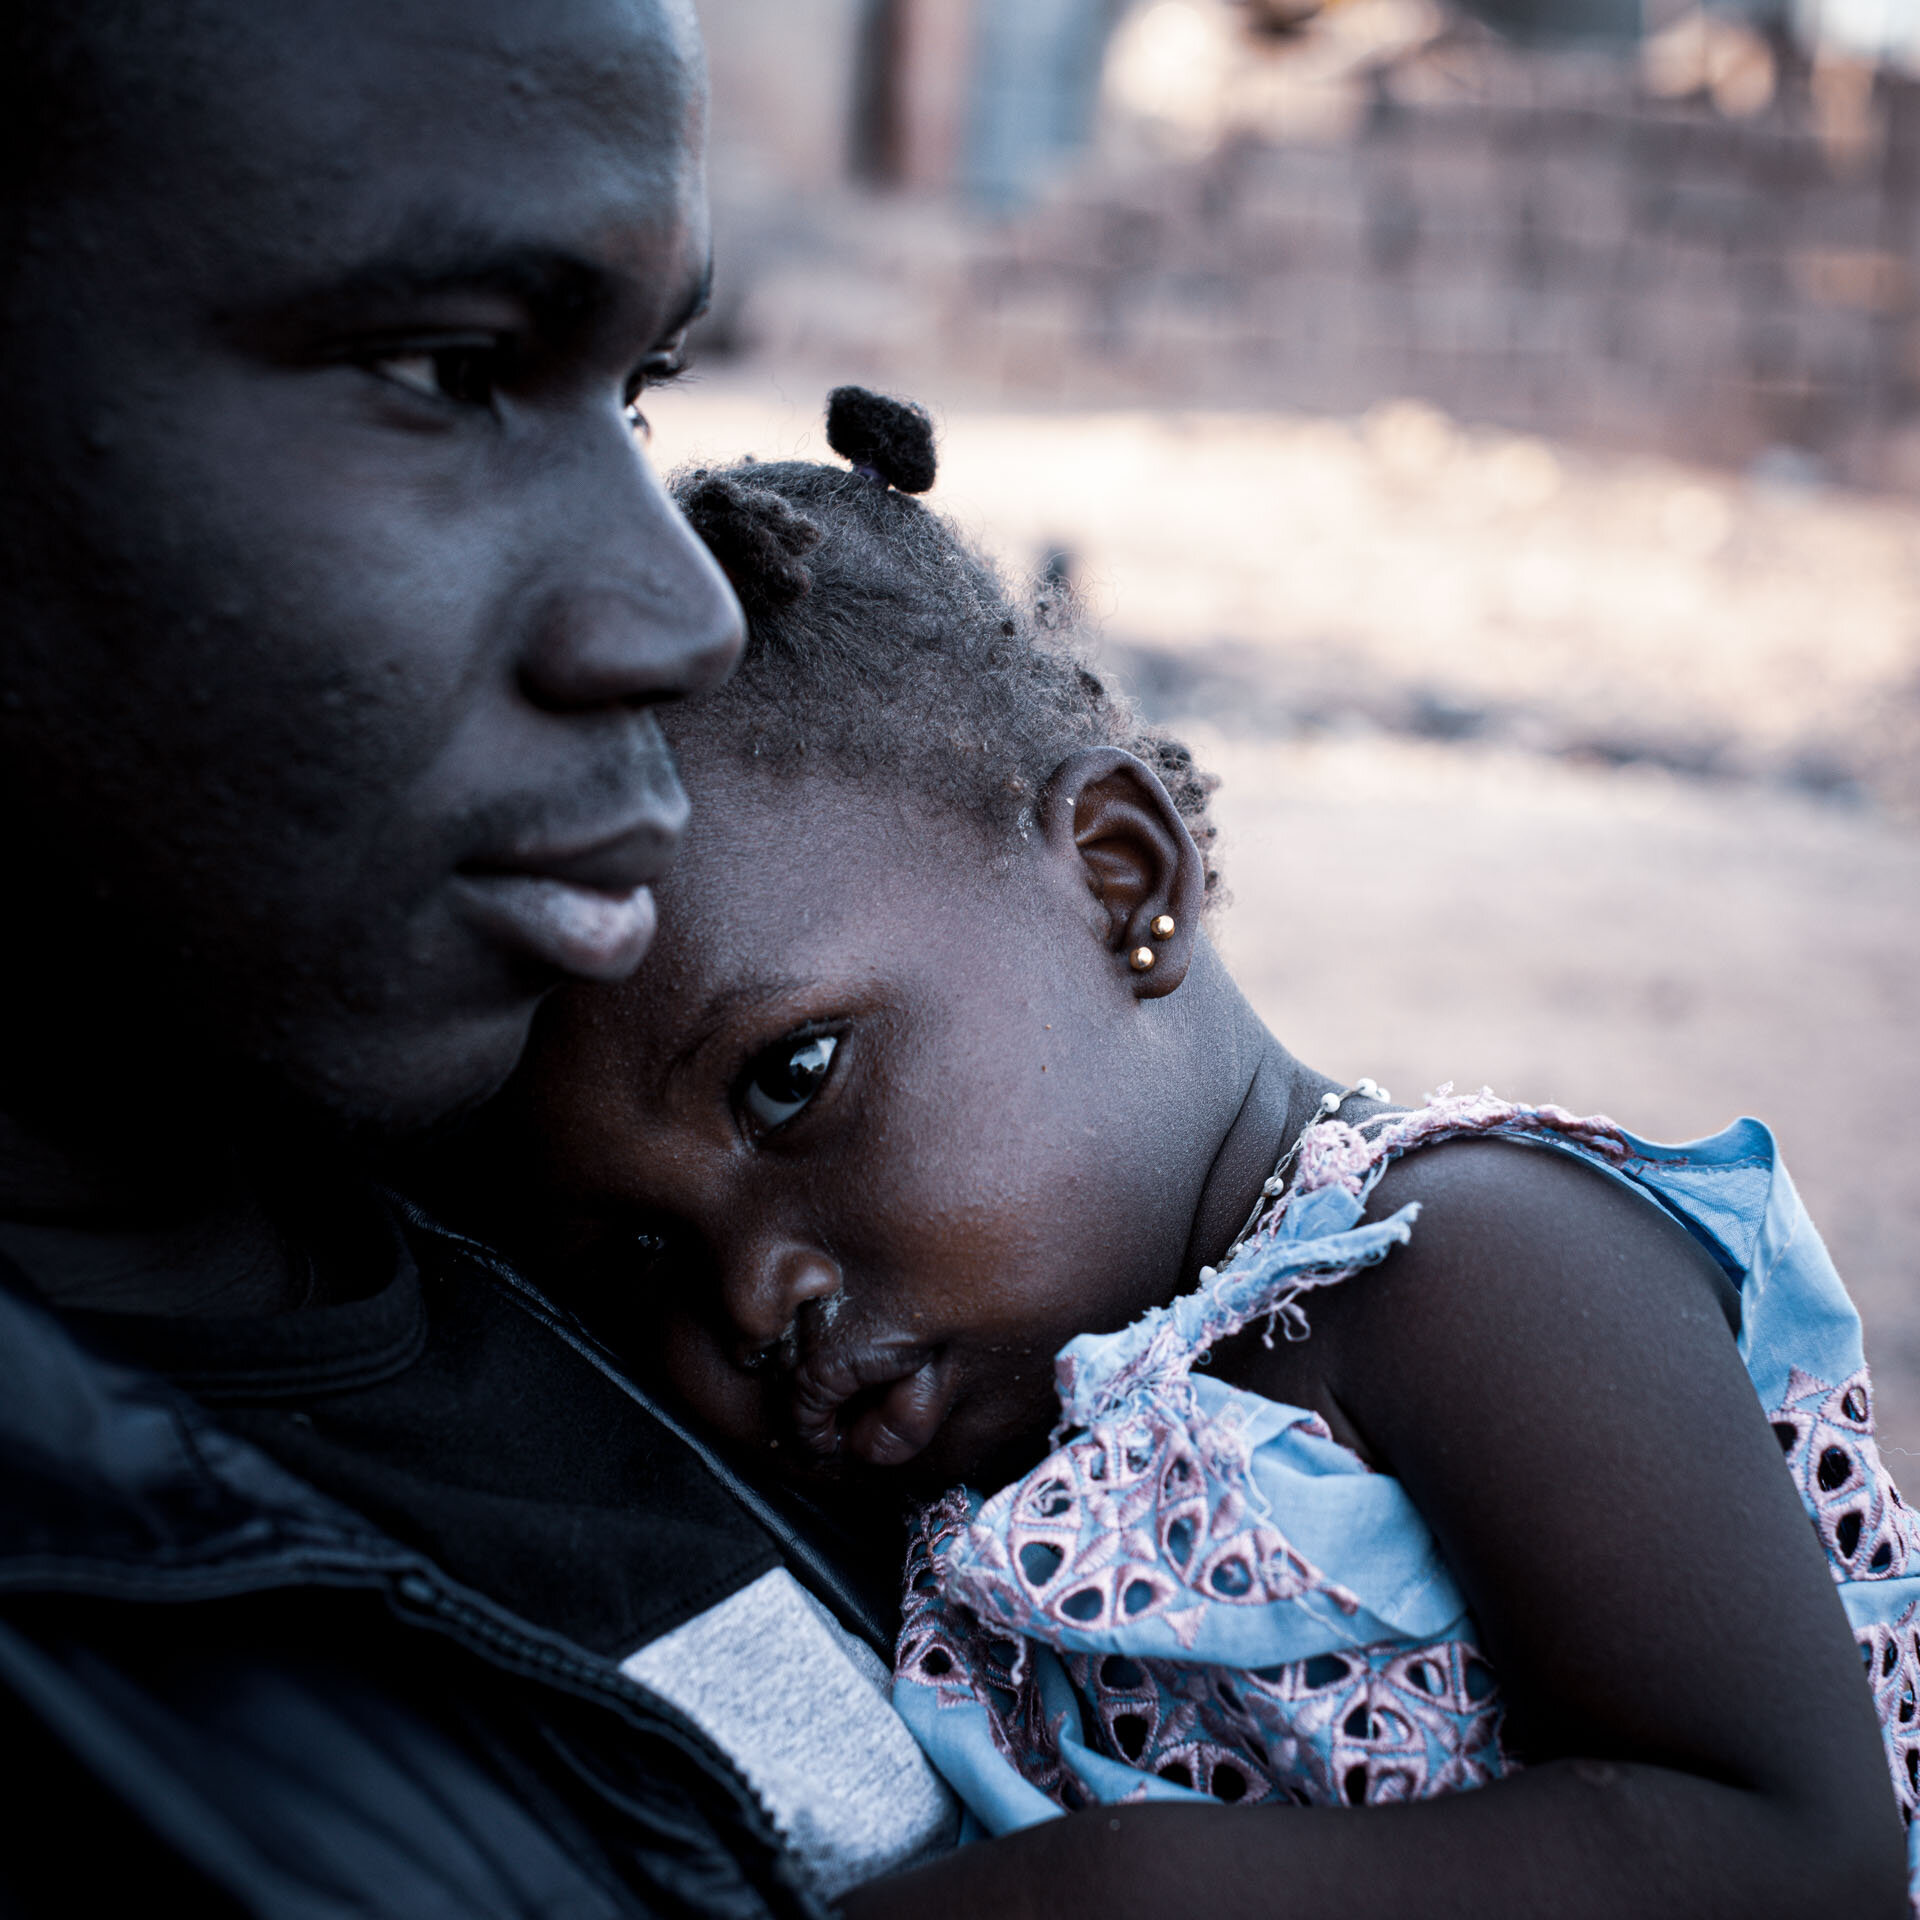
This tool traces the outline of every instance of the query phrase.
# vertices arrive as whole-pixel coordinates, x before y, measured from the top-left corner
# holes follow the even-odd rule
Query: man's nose
[[[719,567],[638,453],[631,453],[623,471],[607,474],[586,516],[568,530],[566,556],[535,607],[519,665],[523,689],[536,705],[557,712],[676,699],[711,689],[732,672],[745,638],[740,606]]]
[[[843,1277],[837,1263],[818,1249],[791,1245],[770,1247],[752,1254],[728,1273],[722,1285],[728,1316],[741,1337],[743,1357],[752,1356],[779,1342],[792,1326],[801,1307],[811,1300],[828,1300],[842,1291]]]

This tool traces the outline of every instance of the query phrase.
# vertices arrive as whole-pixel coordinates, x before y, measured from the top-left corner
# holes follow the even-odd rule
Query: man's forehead
[[[486,59],[522,73],[529,87],[564,79],[570,91],[592,95],[598,80],[625,84],[635,64],[700,68],[702,56],[692,0],[145,0],[133,7],[106,6],[95,0],[40,0],[68,8],[67,45],[86,48],[90,64],[105,74],[127,61],[147,69],[139,76],[162,85],[171,73],[222,70],[231,76],[245,67],[285,63],[298,73],[360,48],[379,66],[403,57]]]
[[[104,37],[90,50],[91,81],[74,107],[86,124],[80,171],[92,185],[176,190],[179,173],[216,204],[268,203],[293,194],[307,218],[321,218],[345,201],[401,192],[438,173],[432,191],[505,202],[542,192],[541,161],[603,187],[620,175],[628,192],[684,193],[704,127],[704,84],[698,41],[679,0],[223,0],[190,0],[176,11],[178,33]]]
[[[263,35],[261,51],[276,80],[309,97],[317,82],[342,91],[344,107],[375,122],[425,111],[437,116],[436,135],[452,120],[496,136],[555,116],[614,147],[630,148],[637,139],[671,149],[698,131],[704,104],[704,76],[698,37],[683,7],[664,0],[333,0],[319,11],[325,31]]]
[[[70,180],[80,197],[43,201],[38,220],[100,219],[120,276],[146,277],[164,304],[177,293],[246,322],[334,284],[355,295],[477,283],[557,302],[591,295],[590,280],[642,276],[661,316],[697,305],[707,249],[700,157],[705,95],[697,39],[681,0],[211,0],[187,0],[200,29],[173,46],[146,86],[123,45]]]

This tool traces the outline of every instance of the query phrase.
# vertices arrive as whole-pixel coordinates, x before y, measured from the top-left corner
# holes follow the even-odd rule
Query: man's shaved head
[[[195,68],[208,69],[218,49],[220,7],[180,0],[11,0],[0,36],[0,203],[10,212],[106,176],[141,121],[164,117],[170,95],[191,99]]]

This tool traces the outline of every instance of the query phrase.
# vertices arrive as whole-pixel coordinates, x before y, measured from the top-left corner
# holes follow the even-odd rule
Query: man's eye
[[[492,406],[501,376],[500,353],[494,346],[458,345],[434,350],[388,355],[372,362],[375,372],[398,385],[428,398],[468,406]]]
[[[646,392],[668,384],[684,372],[683,343],[676,342],[672,350],[651,356],[628,379],[623,397],[624,411],[630,427],[643,437],[651,437],[651,427],[641,405]]]
[[[826,1082],[839,1041],[832,1035],[782,1042],[759,1057],[749,1070],[741,1097],[742,1110],[756,1134],[769,1133],[799,1114]]]

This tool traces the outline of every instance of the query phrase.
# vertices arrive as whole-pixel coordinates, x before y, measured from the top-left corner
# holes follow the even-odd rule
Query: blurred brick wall
[[[712,98],[711,147],[715,191],[725,203],[753,204],[833,189],[848,173],[867,0],[696,0],[707,51]]]
[[[1888,75],[1877,81],[1869,139],[1836,156],[1832,136],[1790,98],[1754,122],[1640,97],[1629,64],[1504,53],[1475,62],[1450,98],[1424,98],[1379,72],[1355,131],[1343,141],[1285,144],[1239,135],[1197,160],[1084,174],[1035,216],[982,245],[948,312],[950,351],[1008,388],[1085,401],[1128,391],[1199,403],[1359,410],[1388,395],[1417,395],[1463,418],[1740,463],[1768,449],[1803,449],[1846,479],[1914,485],[1920,477],[1905,431],[1920,397],[1914,306],[1920,147],[1920,90]]]
[[[1340,78],[1348,102],[1308,139],[1240,129],[1183,158],[1106,147],[1088,156],[1037,209],[997,222],[930,187],[955,139],[952,34],[919,43],[940,56],[918,67],[930,124],[906,127],[902,189],[861,196],[845,180],[845,131],[857,11],[850,0],[810,0],[809,82],[781,119],[769,62],[786,59],[788,35],[743,30],[786,0],[732,0],[715,55],[723,282],[730,346],[866,377],[962,383],[1016,402],[1230,405],[1356,413],[1385,398],[1418,396],[1465,420],[1741,466],[1763,454],[1861,484],[1920,489],[1920,87],[1884,71],[1853,91],[1854,121],[1836,126],[1806,68],[1786,63],[1772,106],[1744,121],[1697,102],[1650,98],[1631,55],[1528,53],[1469,32]],[[784,143],[790,155],[742,169],[735,148],[766,155]]]

